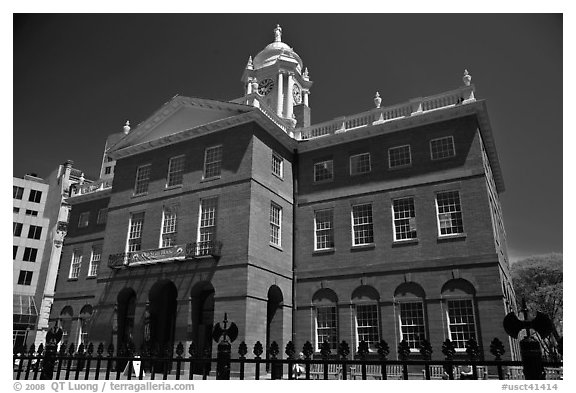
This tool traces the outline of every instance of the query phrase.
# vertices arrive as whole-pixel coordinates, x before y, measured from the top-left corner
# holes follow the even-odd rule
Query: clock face
[[[274,86],[274,81],[271,79],[264,79],[259,83],[258,88],[258,92],[259,94],[264,96],[268,94],[273,90]]]
[[[294,103],[296,104],[300,104],[301,102],[301,91],[300,87],[296,84],[294,84],[293,87],[293,93]]]

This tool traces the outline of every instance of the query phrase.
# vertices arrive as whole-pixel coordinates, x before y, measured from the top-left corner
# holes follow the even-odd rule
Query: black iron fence
[[[328,343],[323,344],[319,355],[314,353],[311,343],[307,341],[298,355],[292,342],[288,342],[285,350],[286,358],[279,358],[279,348],[275,341],[268,347],[267,356],[263,357],[264,349],[261,343],[257,341],[248,357],[248,346],[243,342],[239,344],[237,357],[223,356],[219,346],[218,358],[208,356],[209,351],[199,352],[193,342],[185,355],[182,343],[178,344],[174,354],[154,355],[144,350],[137,353],[130,348],[126,353],[115,354],[114,346],[109,345],[105,352],[103,343],[94,348],[93,343],[86,346],[62,345],[57,352],[55,344],[49,344],[47,351],[42,344],[37,349],[33,346],[14,355],[14,379],[114,380],[127,379],[149,380],[160,379],[278,379],[381,379],[426,379],[524,379],[525,362],[500,359],[504,351],[501,341],[494,339],[491,346],[492,360],[479,359],[480,350],[473,340],[469,341],[465,358],[455,358],[455,351],[449,339],[442,344],[444,359],[433,360],[431,346],[426,341],[421,344],[419,359],[413,359],[404,342],[400,344],[398,350],[400,360],[387,359],[389,352],[388,345],[382,340],[377,346],[377,352],[370,353],[366,342],[361,342],[355,355],[350,356],[348,344],[344,341],[339,344],[337,353],[332,354]],[[562,362],[541,362],[541,379],[562,379]]]

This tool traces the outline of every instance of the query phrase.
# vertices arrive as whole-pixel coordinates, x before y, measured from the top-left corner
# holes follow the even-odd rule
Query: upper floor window
[[[13,207],[13,213],[18,213],[20,212],[20,208],[18,207]]]
[[[396,168],[410,166],[411,164],[411,150],[410,145],[402,145],[404,146],[393,147],[388,150],[389,162],[389,168]]]
[[[464,233],[462,214],[459,193],[458,191],[450,191],[448,192],[442,192],[437,194],[436,199],[438,222],[439,235],[441,236]]]
[[[42,191],[32,189],[30,190],[29,201],[31,202],[40,203],[42,195]]]
[[[15,261],[18,251],[18,246],[14,245],[13,246],[13,258]]]
[[[91,212],[88,211],[80,213],[78,221],[78,228],[83,228],[88,226],[89,224],[90,213]]]
[[[38,249],[35,248],[25,247],[23,259],[24,261],[35,262],[36,260]]]
[[[130,217],[129,229],[128,234],[127,251],[132,252],[141,250],[142,237],[142,233],[145,215],[144,211],[137,213],[132,213]]]
[[[144,194],[148,192],[149,181],[150,181],[151,166],[152,165],[149,164],[138,167],[136,175],[135,185],[134,192],[135,195]]]
[[[394,240],[399,241],[413,239],[417,238],[415,213],[414,200],[411,196],[410,198],[393,199],[393,220]]]
[[[99,209],[97,217],[97,224],[105,224],[107,221],[107,217],[108,209],[106,208],[101,208],[103,209]]]
[[[90,262],[88,276],[93,277],[97,276],[100,263],[101,259],[102,247],[101,245],[97,245],[92,247],[91,257]]]
[[[211,147],[205,149],[204,170],[204,179],[208,178],[220,176],[221,172],[222,156],[222,145]]]
[[[41,226],[30,225],[28,234],[28,238],[32,239],[36,239],[38,240],[41,238],[42,228]]]
[[[105,174],[111,174],[111,171],[112,167],[110,166],[105,166]]]
[[[69,278],[74,279],[78,278],[81,267],[82,259],[82,250],[80,249],[75,249],[73,252],[71,265],[69,274]]]
[[[364,204],[362,205],[357,205],[352,207],[352,222],[353,246],[372,244],[374,242],[373,229],[372,204]]]
[[[13,236],[19,237],[20,236],[23,228],[23,224],[18,222],[13,222]]]
[[[350,175],[355,175],[367,173],[371,172],[371,162],[370,153],[364,153],[362,154],[354,155],[350,157]]]
[[[27,209],[26,208],[25,214],[27,215],[36,216],[38,215],[38,211]]]
[[[20,270],[19,275],[18,281],[18,285],[31,285],[32,278],[33,276],[33,272],[31,271]]]
[[[436,160],[447,158],[455,156],[455,150],[454,141],[452,136],[448,136],[446,137],[438,138],[430,141],[430,145],[431,159]]]
[[[161,247],[170,247],[176,245],[177,225],[177,209],[174,207],[165,207],[163,211],[162,227],[161,234]]]
[[[24,188],[16,186],[13,186],[13,199],[17,199],[21,200],[23,196]]]
[[[169,187],[183,184],[183,177],[185,160],[185,156],[183,154],[182,156],[174,157],[170,159],[166,186]]]
[[[320,210],[315,212],[315,250],[323,250],[330,249],[334,248],[334,236],[333,213],[333,209],[328,209],[324,210]]]
[[[200,206],[198,238],[198,247],[197,247],[199,255],[208,255],[213,245],[213,241],[215,241],[216,231],[216,214],[218,198],[201,199]]]
[[[281,178],[283,178],[283,162],[284,162],[283,158],[279,155],[277,153],[273,152],[272,157],[272,173],[277,176]]]
[[[328,181],[333,179],[333,160],[325,160],[327,161],[322,161],[314,163],[314,182]]]
[[[275,245],[281,246],[281,230],[282,212],[282,208],[274,203],[271,203],[270,212],[270,242]]]

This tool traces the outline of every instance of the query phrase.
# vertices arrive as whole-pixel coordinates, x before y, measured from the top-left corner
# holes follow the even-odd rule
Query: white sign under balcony
[[[155,263],[165,261],[179,259],[185,259],[185,247],[180,245],[176,246],[157,249],[136,251],[130,254],[130,266],[142,264]]]

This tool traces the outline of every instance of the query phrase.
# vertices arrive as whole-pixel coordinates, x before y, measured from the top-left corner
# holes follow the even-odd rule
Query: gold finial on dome
[[[276,27],[274,30],[274,41],[277,42],[281,42],[282,29],[278,23]]]

